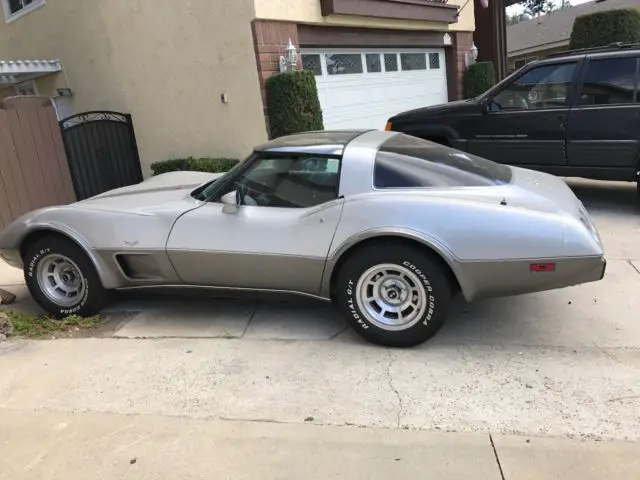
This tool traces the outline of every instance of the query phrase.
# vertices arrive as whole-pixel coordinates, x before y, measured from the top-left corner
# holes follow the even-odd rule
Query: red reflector
[[[555,263],[539,263],[535,264],[531,264],[529,269],[533,272],[551,272],[555,270]]]

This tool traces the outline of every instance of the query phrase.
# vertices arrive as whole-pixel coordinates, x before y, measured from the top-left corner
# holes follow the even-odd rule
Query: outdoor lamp
[[[280,57],[280,68],[281,72],[284,72],[295,69],[296,63],[297,65],[298,54],[295,47],[290,38],[288,44],[283,56]]]
[[[471,52],[474,62],[477,60],[478,56],[478,49],[474,42],[472,45]]]

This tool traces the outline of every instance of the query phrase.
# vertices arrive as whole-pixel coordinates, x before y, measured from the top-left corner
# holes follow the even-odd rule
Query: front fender
[[[75,230],[61,223],[53,221],[43,221],[42,214],[53,211],[55,207],[32,211],[18,218],[0,233],[0,251],[2,259],[7,263],[17,268],[23,269],[23,262],[21,251],[24,241],[32,234],[40,232],[56,233],[66,237],[75,242],[87,255],[94,265],[104,287],[110,289],[118,287],[121,283],[119,278],[109,269],[100,256],[96,255],[84,236]]]

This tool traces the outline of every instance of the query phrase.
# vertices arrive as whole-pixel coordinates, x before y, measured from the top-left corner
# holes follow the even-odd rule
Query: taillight
[[[391,122],[387,122],[386,124],[385,131],[391,131],[392,129],[392,124]]]
[[[533,272],[551,272],[555,271],[555,263],[536,263],[530,265],[530,270]]]

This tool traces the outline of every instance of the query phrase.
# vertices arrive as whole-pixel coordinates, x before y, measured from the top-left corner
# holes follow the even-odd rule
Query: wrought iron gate
[[[108,111],[92,111],[75,115],[62,120],[60,124],[74,189],[78,200],[82,200],[113,189],[138,183],[143,180],[138,150],[131,115]]]

